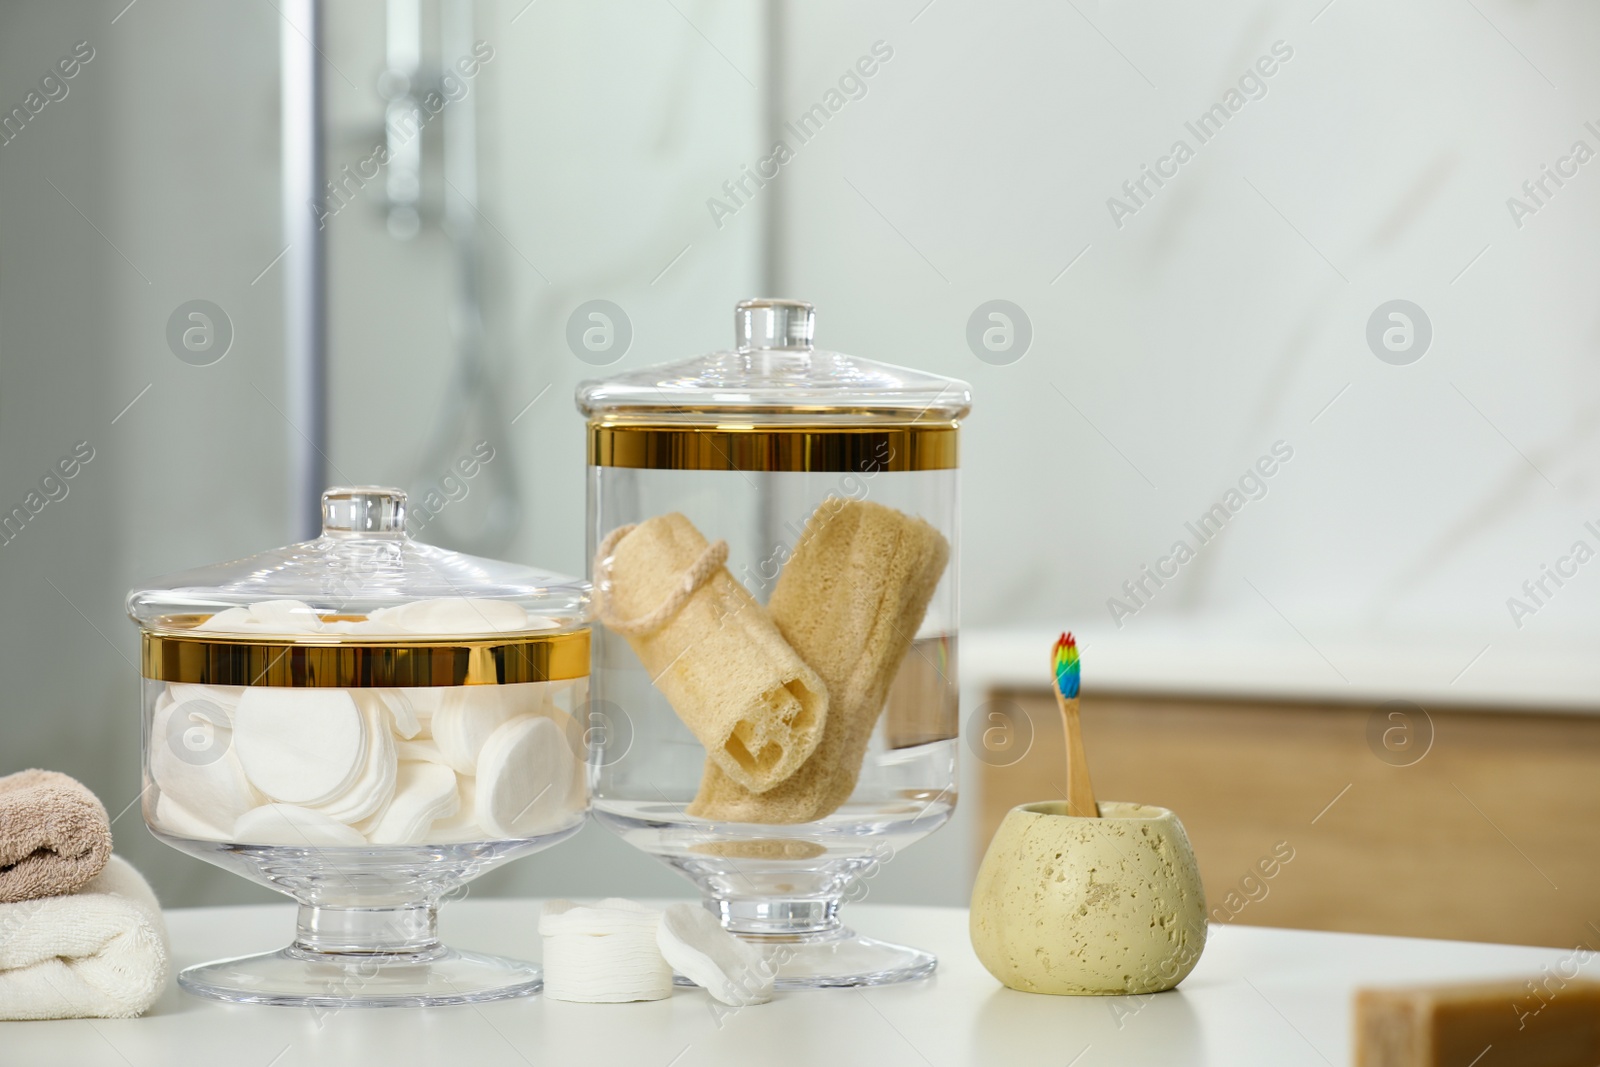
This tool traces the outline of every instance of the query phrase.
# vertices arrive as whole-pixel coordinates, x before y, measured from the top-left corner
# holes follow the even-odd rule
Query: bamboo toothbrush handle
[[[1072,816],[1096,818],[1100,815],[1089,774],[1081,733],[1078,698],[1068,699],[1057,692],[1057,700],[1063,717],[1067,756],[1067,813]]]

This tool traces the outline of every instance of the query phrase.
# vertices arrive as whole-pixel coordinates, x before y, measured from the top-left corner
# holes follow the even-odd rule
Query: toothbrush
[[[1054,645],[1052,660],[1056,696],[1063,718],[1067,756],[1067,814],[1071,816],[1099,818],[1100,814],[1089,775],[1081,734],[1079,710],[1080,660],[1075,640],[1071,634],[1063,633]]]

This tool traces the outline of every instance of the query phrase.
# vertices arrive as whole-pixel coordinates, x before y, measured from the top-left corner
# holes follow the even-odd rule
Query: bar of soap
[[[767,965],[761,949],[738,938],[724,929],[716,917],[699,904],[675,903],[666,908],[657,931],[657,945],[668,964],[725,1005],[740,1006],[764,1003],[771,999],[775,981],[775,969]]]
[[[580,905],[568,900],[551,900],[544,905],[539,922],[545,973],[545,997],[557,1000],[594,1003],[662,1000],[672,993],[672,971],[657,946],[657,930],[662,913],[626,899],[609,898],[594,905]]]
[[[1392,989],[1361,989],[1355,994],[1355,1062],[1358,1067],[1571,1067],[1591,1067],[1600,1062],[1600,982],[1566,980],[1549,971],[1533,979]]]

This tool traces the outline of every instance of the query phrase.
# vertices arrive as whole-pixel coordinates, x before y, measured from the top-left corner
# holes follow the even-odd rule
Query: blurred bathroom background
[[[813,301],[819,345],[970,380],[976,403],[964,429],[962,682],[969,738],[994,694],[1043,684],[1050,639],[1070,627],[1083,641],[1085,689],[1354,708],[1396,699],[1446,718],[1457,708],[1576,721],[1600,710],[1600,569],[1573,546],[1600,547],[1600,256],[1599,8],[1576,0],[1318,0],[1236,3],[704,0],[337,0],[323,12],[327,176],[341,191],[327,218],[328,478],[451,498],[422,536],[451,547],[583,573],[584,446],[571,395],[577,381],[727,346],[735,301],[765,294]],[[22,505],[58,461],[86,442],[93,458],[0,546],[0,772],[42,765],[81,777],[118,817],[115,838],[171,906],[271,899],[268,892],[157,844],[138,821],[138,640],[122,598],[141,579],[291,541],[290,457],[305,447],[286,376],[279,41],[302,33],[288,4],[110,0],[0,7],[0,392],[0,512]],[[495,872],[474,893],[686,896],[689,884],[592,824],[573,842]],[[981,840],[980,776],[1004,769],[974,747],[957,822],[894,858],[870,884],[869,900],[962,905]],[[443,64],[458,70],[437,116],[380,166],[386,111]],[[174,311],[199,299],[221,308],[231,338],[219,359],[169,342]],[[1494,772],[1456,789],[1543,874],[1557,864],[1498,814]],[[595,299],[615,304],[626,345],[595,352],[568,341]],[[1521,870],[1513,902],[1545,888],[1493,832],[1476,822],[1474,865]],[[495,456],[465,488],[442,479],[481,440]],[[1105,759],[1138,760],[1138,732]],[[1600,759],[1587,733],[1563,746]]]

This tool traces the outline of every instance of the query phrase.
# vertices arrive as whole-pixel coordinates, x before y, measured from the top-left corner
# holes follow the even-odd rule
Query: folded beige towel
[[[830,703],[821,741],[797,773],[759,794],[742,787],[708,759],[698,794],[687,810],[693,816],[719,820],[779,824],[810,822],[834,813],[854,791],[866,750],[889,692],[949,561],[949,544],[940,532],[925,520],[873,502],[831,498],[816,508],[780,576],[768,609],[781,635],[825,683]]]
[[[169,953],[166,931],[157,900],[147,883],[131,865],[114,855],[99,875],[74,893],[0,905],[0,1019],[13,1020],[98,1017],[121,1018],[137,1016],[148,1009],[165,987],[169,973]]]
[[[112,839],[107,812],[93,793],[75,779],[56,772],[31,769],[0,778],[0,904],[71,893],[102,872],[111,853]]]

